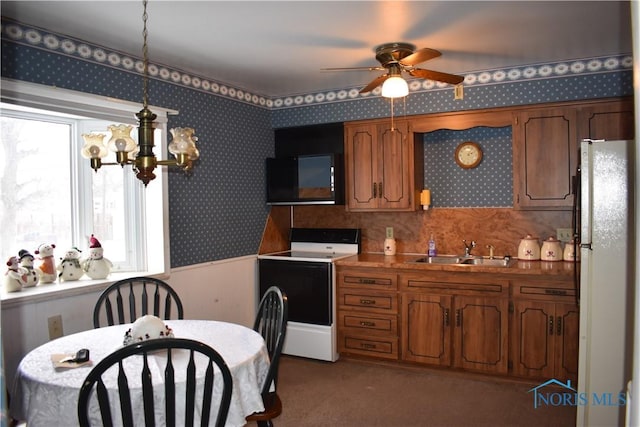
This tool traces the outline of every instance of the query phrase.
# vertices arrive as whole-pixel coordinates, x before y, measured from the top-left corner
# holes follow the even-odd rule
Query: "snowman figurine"
[[[18,255],[20,266],[27,270],[26,281],[21,285],[24,287],[32,287],[37,285],[39,281],[39,277],[38,274],[34,268],[34,257],[28,250],[23,249],[20,250]]]
[[[84,271],[81,266],[80,261],[81,251],[73,246],[64,255],[57,267],[57,271],[59,272],[58,277],[63,281],[72,281],[79,280],[84,275]]]
[[[35,252],[38,257],[35,266],[36,270],[40,276],[40,284],[55,283],[57,276],[54,255],[55,244],[41,244]]]
[[[8,268],[4,278],[4,288],[5,292],[14,292],[21,291],[23,282],[26,281],[26,276],[27,270],[19,266],[19,257],[13,256],[7,260],[7,264]]]
[[[87,276],[88,276],[92,279],[105,279],[110,273],[112,266],[112,262],[103,256],[103,249],[98,239],[91,235],[89,242],[89,251],[88,249],[89,256],[82,263],[82,267]]]

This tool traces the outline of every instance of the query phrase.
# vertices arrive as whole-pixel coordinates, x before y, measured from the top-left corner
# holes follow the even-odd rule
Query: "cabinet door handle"
[[[567,295],[567,291],[566,290],[552,289],[545,289],[545,293],[551,295],[561,295],[559,296]]]
[[[378,189],[379,197],[382,198],[383,196],[383,185],[381,181],[378,185],[379,191]]]
[[[447,308],[444,310],[443,317],[445,327],[449,327],[449,309]]]
[[[562,322],[562,317],[560,316],[556,316],[556,324],[557,322],[556,334],[559,336],[561,336],[563,331]]]
[[[554,331],[554,317],[552,316],[550,316],[549,321],[549,335],[553,335]]]
[[[373,184],[373,197],[374,199],[377,198],[377,186],[375,182]]]
[[[375,305],[375,300],[367,299],[360,299],[360,304],[367,305]]]
[[[459,327],[461,326],[461,309],[457,309],[456,312],[456,326]]]

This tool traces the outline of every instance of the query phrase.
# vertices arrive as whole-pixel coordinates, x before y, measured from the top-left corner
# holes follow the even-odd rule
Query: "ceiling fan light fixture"
[[[398,98],[402,97],[407,96],[409,91],[407,82],[403,78],[399,76],[392,76],[384,81],[382,88],[382,96],[388,98]]]

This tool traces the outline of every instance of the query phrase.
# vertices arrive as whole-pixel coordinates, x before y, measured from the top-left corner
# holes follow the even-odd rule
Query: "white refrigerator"
[[[635,247],[633,179],[634,157],[632,141],[601,141],[583,140],[580,146],[580,190],[578,194],[580,245],[579,295],[580,315],[578,385],[577,426],[622,426],[625,420],[627,382],[631,379],[633,358],[633,300]]]

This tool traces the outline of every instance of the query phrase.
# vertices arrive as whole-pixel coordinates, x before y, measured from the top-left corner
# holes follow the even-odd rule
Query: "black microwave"
[[[334,204],[339,205],[344,204],[344,193],[343,158],[341,154],[333,153],[329,154],[315,154],[270,158],[266,159],[267,204],[274,205]]]

